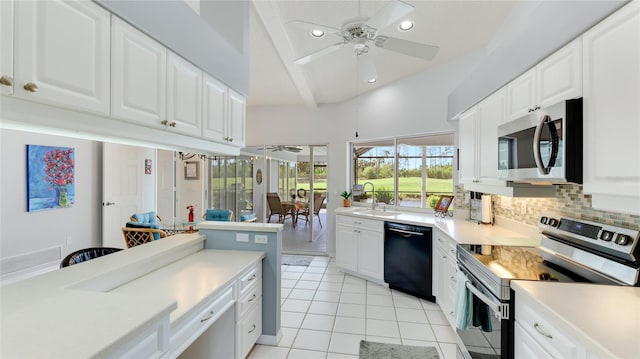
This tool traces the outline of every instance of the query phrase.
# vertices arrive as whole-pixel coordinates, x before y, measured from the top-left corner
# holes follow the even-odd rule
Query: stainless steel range
[[[585,282],[599,284],[639,286],[640,280],[640,231],[588,221],[569,218],[554,214],[546,214],[539,219],[538,227],[542,232],[541,247],[458,245],[457,251],[458,270],[464,274],[465,286],[473,295],[474,304],[479,303],[490,311],[489,322],[456,330],[460,339],[459,350],[465,358],[513,358],[513,293],[510,287],[510,280],[541,280],[559,282]]]

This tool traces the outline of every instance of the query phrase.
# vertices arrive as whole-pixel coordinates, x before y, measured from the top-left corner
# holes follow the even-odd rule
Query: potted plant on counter
[[[340,195],[343,199],[343,207],[349,207],[351,206],[351,202],[350,199],[352,195],[352,193],[347,191],[343,191]]]

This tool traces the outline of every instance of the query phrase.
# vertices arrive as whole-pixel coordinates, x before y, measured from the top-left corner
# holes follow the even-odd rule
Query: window
[[[209,184],[210,201],[209,206],[212,208],[225,209],[229,209],[233,211],[235,220],[239,219],[241,214],[248,212],[252,212],[253,205],[252,201],[253,197],[253,161],[251,157],[243,156],[235,157],[217,157],[210,160],[211,169],[210,173],[211,177]]]
[[[352,147],[353,159],[353,184],[363,184],[370,181],[374,186],[376,202],[396,205],[402,207],[433,208],[441,194],[453,194],[453,164],[454,156],[453,133],[444,134],[397,138],[389,140],[354,143]],[[364,186],[362,194],[355,193],[354,201],[371,203],[371,186]]]

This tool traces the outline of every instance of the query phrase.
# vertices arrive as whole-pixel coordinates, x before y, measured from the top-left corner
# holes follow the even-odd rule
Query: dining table
[[[287,213],[291,212],[293,228],[294,226],[294,229],[297,223],[298,212],[309,207],[309,203],[308,202],[300,201],[282,201],[281,203],[286,214]]]

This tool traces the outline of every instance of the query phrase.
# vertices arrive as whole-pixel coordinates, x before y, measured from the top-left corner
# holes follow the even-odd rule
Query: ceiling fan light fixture
[[[405,20],[400,23],[398,27],[400,31],[410,31],[414,26],[415,25],[413,21],[409,20]]]
[[[318,29],[313,29],[311,32],[312,37],[316,38],[320,38],[324,36],[325,34],[326,33],[322,30]]]

